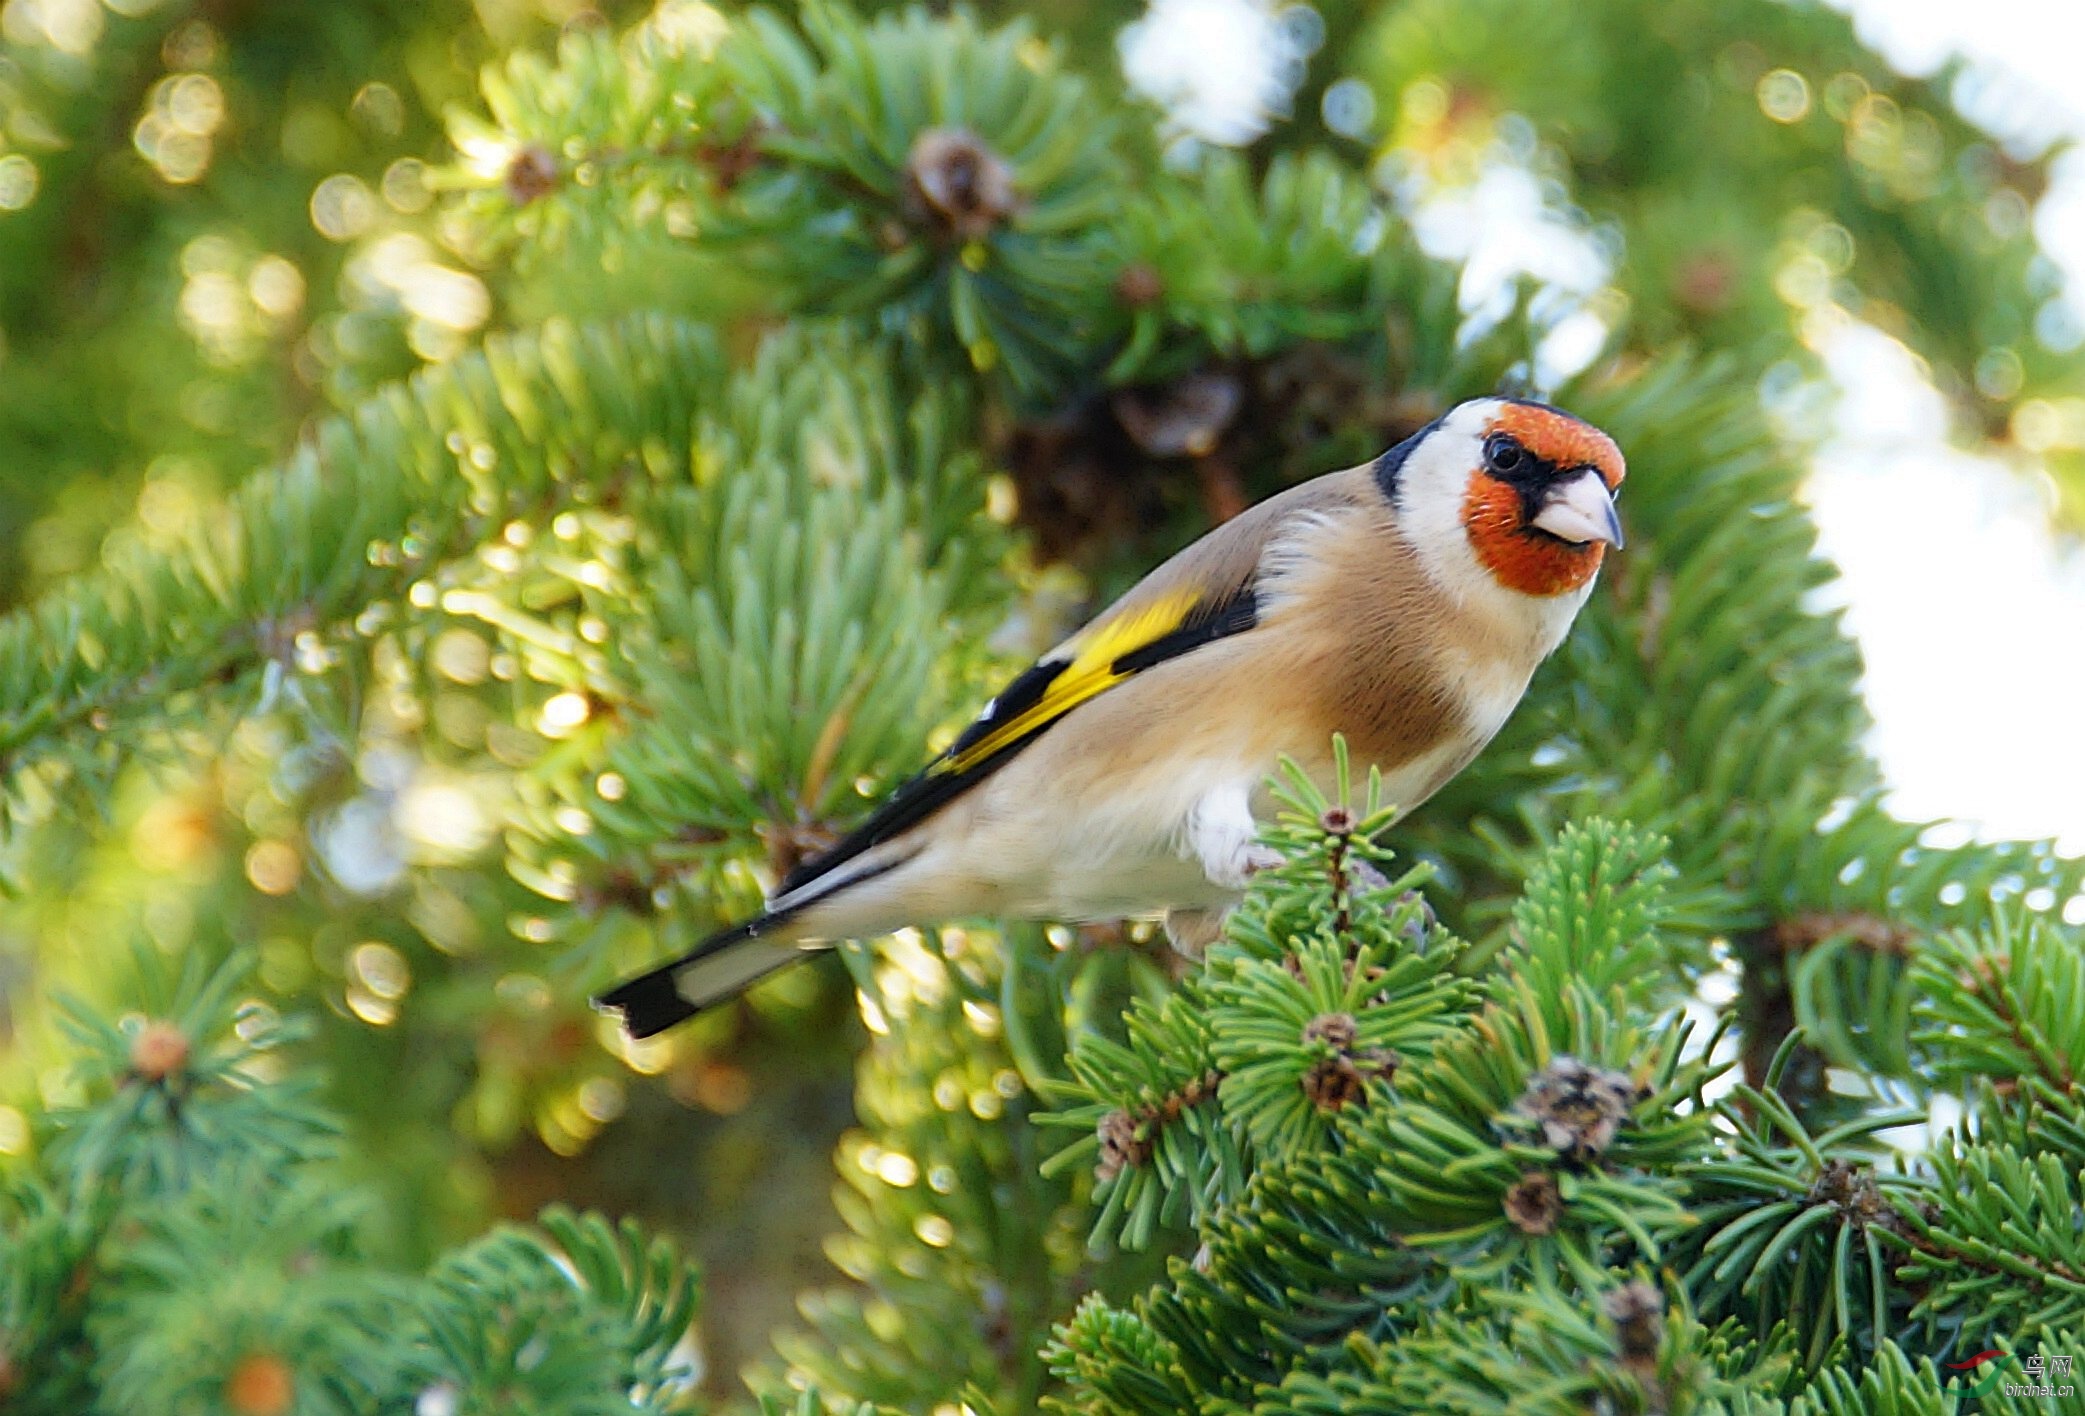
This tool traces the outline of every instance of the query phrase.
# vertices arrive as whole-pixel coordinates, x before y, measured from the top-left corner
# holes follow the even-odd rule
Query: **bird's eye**
[[[1518,470],[1524,465],[1526,455],[1520,444],[1508,435],[1498,434],[1489,438],[1484,445],[1484,455],[1488,470],[1497,474],[1509,474]]]

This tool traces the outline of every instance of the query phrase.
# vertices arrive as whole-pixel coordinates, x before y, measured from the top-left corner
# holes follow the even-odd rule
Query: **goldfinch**
[[[830,942],[964,916],[1088,920],[1161,912],[1175,946],[1194,953],[1213,939],[1265,856],[1254,823],[1267,807],[1268,780],[1285,754],[1321,782],[1330,775],[1332,737],[1344,734],[1356,766],[1380,768],[1389,800],[1409,812],[1457,774],[1498,731],[1589,595],[1606,550],[1624,540],[1613,500],[1626,466],[1608,435],[1559,409],[1521,399],[1470,400],[1369,463],[1308,481],[1251,508],[1173,556],[1086,626],[1019,676],[923,771],[897,789],[858,829],[784,877],[765,911],[597,999],[639,1037],[656,1034]]]

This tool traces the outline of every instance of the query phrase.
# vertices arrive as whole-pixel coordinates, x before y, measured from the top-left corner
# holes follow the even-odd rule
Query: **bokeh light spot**
[[[29,1127],[23,1112],[13,1107],[0,1105],[0,1154],[14,1155],[25,1152],[29,1142]]]
[[[627,1093],[621,1081],[610,1077],[596,1077],[583,1082],[576,1093],[579,1110],[591,1121],[597,1124],[604,1124],[619,1117],[625,1108]]]
[[[34,162],[22,154],[16,153],[0,157],[0,211],[18,211],[24,209],[34,201],[40,187],[40,171]]]
[[[343,173],[329,176],[314,189],[309,205],[312,223],[322,236],[337,242],[347,242],[365,234],[374,223],[377,213],[375,198],[361,178]]]
[[[553,696],[543,704],[539,717],[539,727],[545,736],[556,738],[568,735],[586,722],[591,711],[583,694],[567,691]]]
[[[306,295],[306,282],[297,267],[287,259],[278,255],[267,255],[258,260],[248,278],[248,292],[257,308],[272,319],[283,320],[295,315],[302,306]]]
[[[875,1164],[875,1172],[883,1182],[897,1188],[907,1188],[916,1183],[920,1172],[917,1163],[909,1156],[896,1152],[885,1151],[879,1154]]]
[[[277,840],[263,840],[254,844],[246,855],[245,868],[248,879],[257,890],[272,896],[282,896],[295,888],[301,876],[302,862],[299,853],[288,843]]]
[[[370,993],[381,999],[395,1000],[404,996],[411,986],[411,972],[409,963],[397,949],[381,941],[367,941],[356,946],[350,953],[350,968],[357,982]]]
[[[1810,88],[1806,80],[1793,70],[1781,68],[1769,71],[1759,79],[1755,89],[1755,95],[1762,112],[1773,121],[1784,124],[1792,124],[1807,116],[1811,106]]]

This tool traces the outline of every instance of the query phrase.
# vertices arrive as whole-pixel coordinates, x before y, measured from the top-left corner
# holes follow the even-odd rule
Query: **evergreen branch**
[[[137,994],[151,1014],[114,1020],[74,999],[60,999],[60,1026],[79,1054],[75,1067],[84,1093],[75,1105],[52,1109],[48,1163],[80,1203],[104,1190],[132,1198],[180,1190],[233,1162],[290,1168],[335,1153],[338,1124],[315,1104],[315,1079],[306,1077],[264,1086],[254,1080],[269,1054],[303,1033],[260,1005],[238,1000],[251,971],[252,958],[239,952],[213,971],[192,953],[174,974],[166,960],[147,946],[133,952]]]
[[[1051,1397],[1045,1409],[1066,1416],[1130,1416],[1134,1413],[1171,1413],[1196,1409],[1203,1399],[1198,1389],[1188,1381],[1173,1348],[1138,1317],[1113,1309],[1096,1295],[1088,1295],[1069,1320],[1058,1328],[1044,1354],[1056,1378],[1078,1392],[1077,1403]]]
[[[2058,1094],[2076,1093],[2085,1068],[2085,958],[2076,939],[2049,922],[2001,908],[1979,932],[1954,931],[1935,939],[1913,964],[1913,987],[1917,990],[1915,1039],[1933,1054],[1938,1082],[1966,1082],[1985,1075],[2012,1086],[2025,1079],[2038,1079]]]
[[[1411,1330],[1386,1340],[1356,1338],[1348,1344],[1337,1372],[1298,1369],[1251,1408],[1268,1416],[1322,1416],[1360,1410],[1421,1410],[1466,1416],[1510,1410],[1536,1416],[1571,1416],[1587,1410],[1765,1415],[1776,1408],[1756,1399],[1757,1391],[1777,1379],[1782,1360],[1765,1355],[1729,1327],[1709,1331],[1651,1282],[1617,1273],[1607,1277],[1597,1297],[1541,1289],[1424,1318]]]
[[[1377,206],[1361,177],[1325,152],[1277,155],[1256,184],[1243,158],[1219,151],[1186,180],[1158,185],[1150,202],[1131,205],[1124,213],[1113,259],[1125,275],[1101,291],[1115,308],[1097,308],[1096,317],[1113,321],[1128,316],[1128,333],[1107,372],[1111,382],[1151,381],[1180,371],[1189,361],[1265,359],[1302,340],[1345,341],[1371,331],[1375,308],[1398,303],[1371,297],[1379,246],[1365,236]],[[1436,303],[1416,302],[1401,307],[1407,319],[1442,313]],[[1411,342],[1416,348],[1441,349],[1442,341],[1425,336]],[[1462,317],[1452,307],[1447,313],[1451,329]]]
[[[2066,1168],[2054,1154],[2024,1154],[2000,1145],[1970,1143],[1954,1137],[1933,1155],[1934,1185],[1925,1205],[1899,1205],[1903,1223],[1899,1246],[1910,1250],[1900,1276],[1924,1290],[1912,1316],[1937,1324],[1948,1311],[1976,1310],[1997,1330],[2020,1332],[2078,1325],[2085,1316],[2085,1240],[2075,1222],[2085,1203],[2085,1174]]]
[[[1115,1180],[1126,1166],[1147,1166],[1153,1158],[1159,1133],[1168,1126],[1178,1122],[1185,1111],[1214,1099],[1225,1074],[1213,1068],[1133,1110],[1124,1107],[1104,1114],[1095,1131],[1100,1154],[1094,1169],[1096,1180],[1105,1183]]]
[[[1801,1359],[1806,1370],[1816,1370],[1837,1341],[1861,1351],[1883,1342],[1910,1301],[1882,1240],[1907,1233],[1899,1205],[1917,1207],[1927,1189],[1922,1180],[1878,1172],[1871,1137],[1875,1132],[1920,1121],[1919,1113],[1875,1112],[1816,1136],[1773,1086],[1763,1090],[1741,1085],[1717,1107],[1735,1137],[1731,1153],[1678,1168],[1691,1187],[1687,1205],[1701,1225],[1683,1244],[1693,1259],[1682,1280],[1705,1316],[1737,1315],[1741,1298],[1753,1300],[1752,1325],[1762,1331],[1761,1317],[1790,1321],[1808,1342]],[[1793,1044],[1783,1047],[1783,1066]]]
[[[30,1175],[0,1180],[0,1396],[21,1404],[29,1416],[59,1416],[82,1409],[91,1398],[91,1350],[85,1330],[89,1272],[113,1208],[104,1193],[83,1206]]]
[[[699,1301],[699,1279],[670,1241],[646,1234],[628,1217],[612,1227],[600,1214],[578,1214],[555,1204],[538,1216],[537,1223],[592,1297],[617,1313],[627,1332],[627,1354],[638,1382],[651,1387],[670,1379],[673,1350],[689,1333]]]
[[[1953,1402],[1942,1390],[1942,1381],[1931,1357],[1924,1357],[1915,1367],[1900,1347],[1893,1342],[1885,1343],[1868,1366],[1857,1371],[1834,1367],[1819,1371],[1795,1410],[1820,1416],[1942,1416],[1953,1409]]]
[[[1906,923],[1867,910],[1802,912],[1774,922],[1762,935],[1747,935],[1739,948],[1744,961],[1745,1063],[1747,1079],[1757,1082],[1773,1049],[1798,1030],[1803,1038],[1801,1060],[1784,1071],[1786,1095],[1808,1097],[1816,1092],[1822,1059],[1867,1066],[1886,1075],[1901,1076],[1911,1072],[1910,1023],[1913,986],[1906,966],[1920,934]]]
[[[781,1333],[776,1343],[785,1370],[760,1373],[754,1387],[779,1394],[791,1385],[910,1413],[987,1396],[1011,1411],[1034,1411],[1048,1373],[1039,1351],[1050,1320],[1067,1309],[1090,1277],[1074,1237],[1085,1211],[1084,1178],[1043,1174],[1031,1115],[1034,1104],[1011,1064],[998,976],[1009,955],[1033,957],[1037,939],[946,930],[935,936],[898,940],[881,977],[880,1002],[863,1005],[873,1038],[860,1074],[855,1106],[862,1125],[843,1139],[836,1162],[842,1183],[834,1198],[846,1227],[828,1250],[852,1285],[818,1290],[801,1304],[802,1328]]]
[[[1341,909],[1335,877],[1370,834],[1351,811],[1304,799],[1278,835],[1290,857],[1256,883],[1231,939],[1167,1007],[1270,1006],[1295,984],[1349,992],[1288,999],[1281,1009],[1303,1067],[1232,1072],[1218,1093],[1223,1113],[1254,1137],[1249,1180],[1235,1198],[1208,1208],[1199,1224],[1204,1256],[1131,1310],[1150,1336],[1089,1308],[1078,1330],[1060,1329],[1055,1361],[1066,1372],[1087,1371],[1105,1352],[1155,1341],[1190,1388],[1225,1400],[1313,1365],[1350,1332],[1380,1340],[1458,1283],[1503,1282],[1508,1274],[1587,1286],[1624,1253],[1655,1257],[1692,1223],[1667,1177],[1674,1165],[1705,1156],[1710,1123],[1698,1100],[1712,1066],[1682,1062],[1685,1026],[1670,1023],[1653,1037],[1613,1026],[1582,986],[1558,1008],[1521,982],[1461,1025],[1418,1013],[1439,1035],[1421,1035],[1392,1087],[1368,1085],[1365,1104],[1332,1109],[1325,1139],[1255,1124],[1240,1089],[1247,1084],[1300,1093],[1323,1048],[1353,1049],[1363,1031],[1329,1037],[1320,1009],[1335,997],[1366,1019],[1369,1009],[1425,995],[1407,985],[1371,998],[1379,983],[1355,965],[1386,948],[1393,970],[1419,951],[1356,915],[1355,959],[1327,927]],[[1656,915],[1657,877],[1602,893],[1603,871],[1573,874],[1569,861],[1641,859],[1645,840],[1598,826],[1552,853],[1553,879],[1594,891],[1612,913],[1593,912],[1592,938],[1637,942],[1627,923]],[[1529,958],[1564,959],[1587,947],[1579,934],[1530,913]],[[1254,953],[1285,936],[1288,911],[1316,918],[1317,930],[1291,946],[1302,976]],[[1218,1050],[1256,1045],[1249,1014],[1216,1030]],[[1536,977],[1532,961],[1503,959],[1500,978]],[[1645,1084],[1599,1065],[1625,1057]],[[1206,1153],[1192,1175],[1206,1177],[1221,1167]],[[1566,1046],[1598,1061],[1592,1066],[1561,1054]]]
[[[1060,1107],[1038,1119],[1052,1128],[1074,1128],[1081,1137],[1048,1159],[1044,1172],[1053,1176],[1079,1165],[1093,1165],[1100,1205],[1090,1243],[1097,1246],[1118,1235],[1128,1248],[1144,1248],[1162,1219],[1179,1224],[1240,1182],[1247,1169],[1242,1142],[1219,1107],[1211,1107],[1210,1078],[1223,1075],[1215,1065],[1211,1024],[1177,995],[1155,1008],[1140,998],[1126,1017],[1127,1037],[1120,1043],[1094,1034],[1079,1038],[1066,1060],[1073,1080],[1061,1089],[1061,1099],[1084,1103]]]
[[[1159,1222],[1184,1223],[1237,1194],[1244,1175],[1259,1161],[1328,1146],[1341,1111],[1376,1101],[1404,1052],[1428,1047],[1468,992],[1452,975],[1456,943],[1426,930],[1415,871],[1394,882],[1383,871],[1391,856],[1373,840],[1391,820],[1374,778],[1361,809],[1329,801],[1291,766],[1279,793],[1285,810],[1263,838],[1281,854],[1281,863],[1260,874],[1201,973],[1157,1007],[1141,1000],[1129,1011],[1125,1041],[1081,1037],[1068,1059],[1074,1080],[1064,1098],[1085,1102],[1043,1118],[1048,1125],[1079,1128],[1086,1135],[1050,1160],[1051,1171],[1082,1161],[1095,1162],[1102,1208],[1094,1226],[1094,1244],[1118,1235],[1133,1249],[1146,1245]],[[1346,745],[1336,738],[1333,753],[1344,778]]]
[[[313,1411],[335,1416],[366,1410],[387,1388],[395,1389],[406,1286],[391,1276],[336,1261],[353,1255],[360,1199],[304,1176],[286,1177],[242,1162],[228,1162],[223,1173],[133,1211],[137,1232],[122,1235],[103,1253],[100,1280],[111,1295],[97,1306],[89,1329],[98,1350],[97,1377],[103,1399],[134,1410],[165,1403],[202,1406],[217,1395],[232,1412],[270,1409],[265,1393],[302,1392]]]
[[[1663,859],[1670,842],[1655,834],[1597,818],[1568,823],[1533,871],[1512,911],[1514,945],[1510,966],[1493,975],[1493,996],[1502,998],[1507,987],[1521,987],[1562,1009],[1575,985],[1619,1013],[1671,991],[1659,988],[1657,931],[1665,916],[1665,887],[1677,874]],[[1566,1025],[1562,1012],[1553,1010],[1548,1022],[1559,1031]]]
[[[2065,1164],[2085,1172],[2085,1092],[2079,1089],[2059,1090],[2040,1077],[1977,1077],[1970,1092],[1968,1113],[1977,1135],[2029,1154],[2051,1153],[2060,1157]]]
[[[947,622],[945,579],[920,563],[895,493],[869,503],[860,489],[810,486],[805,474],[756,455],[714,490],[673,489],[643,507],[661,535],[629,560],[622,582],[603,589],[604,602],[642,584],[641,612],[623,615],[619,651],[640,719],[602,739],[597,749],[559,763],[540,808],[522,818],[528,840],[517,840],[516,873],[549,899],[599,905],[631,898],[648,911],[674,880],[694,880],[753,832],[765,837],[772,866],[782,871],[860,809],[860,783],[894,779],[923,755],[926,729],[937,717],[929,691],[940,638],[919,632],[920,624]]]
[[[418,1306],[425,1333],[413,1380],[451,1394],[461,1410],[530,1409],[593,1416],[615,1412],[673,1413],[691,1409],[692,1372],[678,1350],[692,1319],[698,1287],[695,1275],[669,1242],[646,1236],[629,1220],[614,1228],[597,1215],[579,1216],[555,1206],[540,1218],[541,1232],[505,1226],[440,1261],[430,1272]]]
[[[443,561],[475,546],[490,528],[612,491],[622,478],[659,475],[682,464],[698,402],[722,377],[721,355],[706,332],[662,319],[639,319],[586,330],[555,324],[531,336],[511,336],[372,399],[351,416],[323,423],[295,458],[243,486],[206,530],[171,551],[141,551],[0,622],[0,756],[16,779],[38,762],[82,768],[115,755],[118,743],[151,729],[184,700],[226,701],[310,633],[338,646],[364,643],[355,621],[373,604],[399,598]],[[18,789],[8,800],[11,816],[22,810]]]
[[[555,67],[527,58],[485,78],[490,123],[458,119],[458,144],[477,164],[449,175],[449,184],[479,189],[460,209],[490,246],[544,234],[552,249],[588,225],[625,244],[631,232],[693,239],[692,251],[723,255],[758,281],[744,282],[741,307],[784,302],[796,313],[881,314],[885,329],[927,321],[942,348],[952,341],[975,371],[1005,377],[1017,393],[1035,399],[1080,359],[1083,273],[1102,251],[1101,228],[1124,179],[1112,149],[1114,113],[1095,104],[1083,80],[1060,69],[1021,24],[987,31],[966,12],[939,18],[917,9],[866,21],[835,5],[807,7],[797,28],[764,9],[690,35],[663,32],[658,19],[637,27],[620,45],[599,37],[566,41]],[[585,182],[566,180],[591,161]]]

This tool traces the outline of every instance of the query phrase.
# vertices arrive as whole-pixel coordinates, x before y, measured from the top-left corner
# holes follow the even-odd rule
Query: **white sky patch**
[[[1409,214],[1422,248],[1435,253],[1453,252],[1465,261],[1464,290],[1509,293],[1513,280],[1526,274],[1542,284],[1579,295],[1590,294],[1605,282],[1609,268],[1589,239],[1554,217],[1545,206],[1540,179],[1526,167],[1502,158],[1488,163],[1472,185],[1430,196]]]
[[[2085,633],[2085,556],[2049,534],[2047,493],[2034,474],[1948,447],[1945,406],[1901,345],[1877,332],[1854,325],[1829,340],[1823,352],[1843,396],[1832,439],[1820,456],[1808,492],[1827,553],[1841,566],[1849,627],[1859,638],[1868,667],[1864,690],[1878,723],[1870,743],[1893,789],[1892,808],[1907,819],[1956,818],[1988,838],[2056,836],[2068,852],[2085,848]],[[2059,133],[2085,137],[2085,105],[2075,74],[2085,50],[2085,6],[2070,0],[1984,0],[1970,8],[1948,0],[1856,0],[1850,7],[1862,35],[1902,69],[1926,74],[1957,52],[1981,70],[1962,81],[1957,96],[1974,117],[2033,152]],[[2085,163],[2075,151],[2059,161],[2057,179],[2037,216],[2037,236],[2068,277],[2072,306],[2085,311]]]
[[[2046,534],[2048,503],[2032,476],[1944,446],[1945,408],[1902,345],[1878,332],[1853,324],[1827,341],[1822,352],[1843,393],[1835,433],[1822,451],[1807,490],[1827,553],[1844,572],[1839,596],[1866,660],[1865,692],[1878,721],[1870,743],[1893,787],[1892,809],[1909,819],[1957,818],[1988,838],[2057,836],[2068,851],[2085,853],[2085,739],[2076,730],[2085,706],[2085,561]]]
[[[1902,72],[1929,76],[1956,55],[1969,58],[1982,73],[1970,75],[1966,90],[1955,97],[1974,120],[2001,133],[2017,134],[2038,149],[2056,132],[2085,120],[2085,104],[2077,93],[2077,69],[2085,44],[2085,9],[2069,0],[1981,0],[1972,7],[1945,0],[1835,0],[1854,19],[1858,34]]]
[[[1305,53],[1297,28],[1263,0],[1153,0],[1145,17],[1124,28],[1118,41],[1125,76],[1133,89],[1163,106],[1173,124],[1192,136],[1228,146],[1250,142],[1287,110]]]

